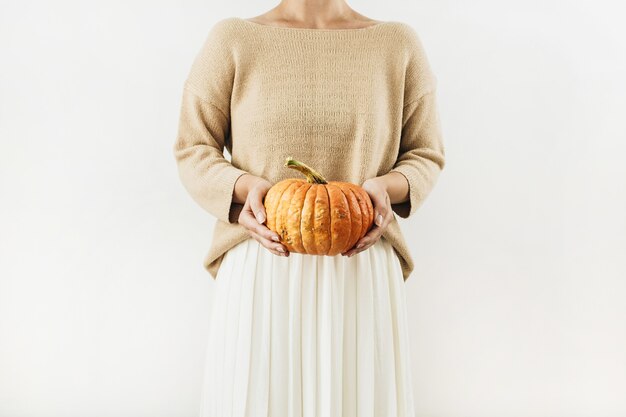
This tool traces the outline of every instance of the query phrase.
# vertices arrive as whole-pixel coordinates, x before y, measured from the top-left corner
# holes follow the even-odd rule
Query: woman
[[[201,416],[304,416],[414,416],[404,282],[415,266],[394,213],[405,219],[414,213],[430,192],[444,166],[444,151],[435,95],[436,80],[416,32],[407,23],[374,21],[355,12],[342,0],[285,0],[264,15],[248,19],[233,17],[220,20],[213,27],[193,63],[183,89],[179,130],[174,150],[182,183],[200,206],[218,219],[204,265],[216,281],[202,395]],[[333,257],[290,253],[277,234],[267,227],[264,197],[273,184],[300,174],[283,166],[288,155],[306,163],[328,179],[361,184],[372,200],[376,224],[350,249]],[[232,154],[231,162],[223,158],[224,147]],[[326,200],[326,194],[312,197]]]

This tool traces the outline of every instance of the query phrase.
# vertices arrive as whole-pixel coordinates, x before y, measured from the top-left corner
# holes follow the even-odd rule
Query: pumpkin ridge
[[[330,203],[331,211],[335,211],[335,215],[331,212],[331,247],[328,253],[329,256],[333,256],[342,252],[348,242],[351,226],[346,224],[345,220],[349,213],[345,213],[350,210],[347,199],[341,188],[336,184],[330,183],[326,185],[331,199]]]
[[[329,219],[327,231],[328,240],[330,243],[328,249],[321,252],[319,253],[326,253],[331,248],[333,243],[332,234],[332,215],[331,202],[330,195],[328,189],[328,184],[323,184],[322,187],[326,193],[327,194],[328,210],[328,217]]]
[[[368,220],[369,216],[367,211],[365,202],[361,200],[363,198],[361,194],[358,190],[354,188],[349,186],[349,188],[356,200],[360,215],[361,215],[361,227],[358,236],[357,241],[363,237],[366,234],[368,226]]]
[[[317,193],[317,184],[313,183],[306,192],[303,198],[303,212],[306,216],[301,214],[300,221],[300,232],[302,240],[302,245],[306,254],[316,254],[317,248],[315,245],[314,232],[314,228],[312,224],[309,224],[310,230],[306,229],[305,223],[314,220],[315,212],[315,201]],[[304,213],[304,207],[312,207],[311,212]],[[313,238],[313,248],[306,242]],[[310,201],[309,192],[313,197],[313,204],[306,202]]]
[[[340,251],[340,253],[351,248],[352,245],[348,246],[352,240],[353,231],[355,227],[352,218],[352,205],[350,200],[344,189],[343,184],[339,183],[338,187],[342,194],[343,194],[347,204],[347,220],[350,225],[350,229],[348,234],[348,238],[345,245],[344,249]]]
[[[298,179],[294,179],[285,190],[280,199],[277,206],[277,211],[276,226],[277,232],[280,237],[281,242],[287,249],[290,253],[293,249],[293,248],[286,238],[288,237],[287,228],[286,230],[288,219],[288,211],[290,204],[290,198],[293,197],[294,188],[298,188],[302,181]],[[290,193],[291,195],[289,199],[283,199],[286,193]]]
[[[286,225],[288,234],[291,238],[291,242],[294,252],[301,253],[304,249],[302,242],[302,234],[301,230],[302,216],[302,210],[304,199],[302,198],[296,198],[306,186],[305,196],[312,183],[303,182],[300,187],[296,188],[293,193],[291,202],[287,210],[287,221]]]
[[[353,190],[349,186],[345,188],[344,192],[351,195],[353,197],[351,199],[349,198],[350,207],[355,209],[355,215],[359,217],[353,221],[352,227],[350,244],[348,250],[360,239],[360,235],[363,227],[363,217],[361,213],[360,205],[355,194]],[[353,237],[351,236],[356,235]]]
[[[275,230],[277,211],[278,203],[286,189],[290,186],[287,182],[280,181],[282,182],[275,184],[283,188],[280,190],[280,194],[274,193],[272,192],[270,195],[269,201],[267,201],[267,193],[264,200],[264,205],[266,209],[266,213],[267,217],[266,226],[272,230]],[[268,193],[272,191],[270,190]],[[269,207],[269,211],[267,210]]]
[[[358,188],[351,184],[350,186],[352,187],[355,193],[359,193],[362,197],[363,202],[364,202],[367,209],[367,224],[369,225],[364,235],[368,232],[373,224],[374,220],[374,209],[372,204],[371,199],[367,193],[363,188]]]
[[[289,186],[290,185],[286,185],[281,191],[280,189],[280,194],[276,194],[273,199],[273,200],[270,201],[272,205],[270,206],[272,213],[272,225],[273,229],[277,231],[278,229],[276,228],[278,217],[278,206],[283,194],[285,191]],[[270,216],[268,213],[268,218],[269,220]],[[269,223],[268,221],[268,225],[269,227]]]

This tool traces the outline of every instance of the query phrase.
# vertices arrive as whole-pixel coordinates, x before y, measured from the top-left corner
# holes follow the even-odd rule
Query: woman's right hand
[[[242,209],[238,218],[238,223],[245,227],[253,238],[275,255],[282,256],[289,256],[288,250],[280,241],[278,234],[270,229],[264,224],[267,218],[263,200],[268,191],[273,185],[265,179],[260,177],[256,177],[255,181],[249,190]]]

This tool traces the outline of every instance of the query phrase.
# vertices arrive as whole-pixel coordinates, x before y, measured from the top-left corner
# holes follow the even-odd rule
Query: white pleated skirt
[[[250,237],[227,252],[215,280],[215,294],[210,325],[199,417],[414,417],[411,370],[404,281],[399,260],[389,242],[382,238],[369,248],[349,258],[342,256],[318,256],[293,253],[288,257],[274,255],[254,239]]]

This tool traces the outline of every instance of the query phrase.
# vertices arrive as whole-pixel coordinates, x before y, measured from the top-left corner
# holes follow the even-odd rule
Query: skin
[[[368,26],[379,22],[360,14],[354,10],[343,0],[282,0],[276,7],[261,15],[248,19],[257,23],[278,26],[301,28],[326,29],[359,28]]]
[[[321,29],[349,29],[366,27],[380,22],[369,18],[356,12],[343,0],[282,0],[276,7],[261,15],[248,19],[257,23],[274,26]],[[272,253],[279,256],[290,256],[284,244],[279,243],[278,235],[265,226],[266,215],[263,202],[264,197],[273,184],[261,177],[246,173],[237,180],[233,194],[233,201],[244,205],[238,219],[239,224],[245,227],[251,236]],[[391,205],[409,200],[409,186],[406,178],[401,173],[391,172],[385,175],[368,179],[361,184],[370,197],[374,207],[374,225],[370,231],[357,242],[354,247],[341,254],[349,257],[367,249],[378,241],[394,217]]]

